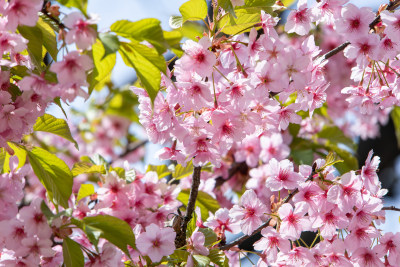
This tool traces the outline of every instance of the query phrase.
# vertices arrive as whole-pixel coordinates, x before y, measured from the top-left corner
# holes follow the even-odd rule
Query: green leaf
[[[71,239],[67,237],[63,240],[63,255],[64,263],[66,267],[83,267],[84,265],[84,256],[79,244]]]
[[[43,200],[41,203],[40,209],[41,208],[42,213],[44,214],[48,221],[52,219],[53,217],[54,219],[54,215],[53,213],[49,208]]]
[[[218,0],[218,5],[228,13],[234,18],[237,18],[234,8],[231,2],[231,0]]]
[[[210,258],[211,262],[215,263],[217,266],[222,267],[228,267],[229,265],[229,261],[225,254],[222,250],[216,249],[210,249],[208,257]]]
[[[327,144],[326,146],[326,150],[335,152],[343,161],[344,162],[339,162],[335,164],[335,168],[342,174],[343,174],[352,170],[357,170],[359,167],[358,161],[354,156],[353,154],[346,150],[342,149],[335,145],[331,144]]]
[[[394,124],[396,137],[397,139],[397,144],[400,149],[400,107],[395,106],[391,113],[391,116]]]
[[[119,48],[120,43],[118,37],[114,35],[107,33],[100,33],[99,36],[100,41],[101,41],[105,50],[105,52],[101,59],[101,60],[105,58],[105,57],[109,55],[117,52]]]
[[[195,212],[194,212],[191,219],[187,225],[186,236],[189,237],[191,236],[196,229],[197,227],[196,223],[197,221],[197,216]]]
[[[175,31],[165,31],[163,32],[164,38],[166,41],[170,50],[176,55],[180,58],[183,54],[183,50],[181,48],[180,43],[183,37],[182,33],[177,30],[173,30]]]
[[[66,121],[62,119],[55,118],[54,116],[48,114],[44,114],[44,115],[38,118],[33,128],[34,131],[39,131],[51,133],[55,134],[73,143],[74,143],[76,148],[79,149],[78,144],[73,138],[70,131],[69,127]]]
[[[217,240],[217,236],[215,232],[209,228],[199,228],[199,230],[198,231],[204,234],[205,238],[204,246],[208,247],[214,244]]]
[[[70,7],[71,8],[73,7],[79,9],[85,16],[86,14],[87,7],[88,1],[86,0],[57,0],[58,2],[66,7]]]
[[[94,165],[98,165],[107,167],[108,169],[108,163],[101,155],[96,153],[96,154],[91,157],[90,160]]]
[[[175,250],[173,254],[169,255],[169,259],[170,258],[179,263],[186,262],[188,257],[190,254],[190,253],[184,250],[177,250],[179,249]]]
[[[116,54],[110,54],[103,58],[106,52],[104,47],[100,40],[97,40],[95,44],[92,47],[92,57],[94,65],[94,69],[88,77],[89,89],[89,95],[94,90],[92,89],[101,90],[106,83],[110,80],[112,71],[116,63]]]
[[[26,39],[28,40],[27,49],[29,55],[34,65],[41,71],[42,69],[42,55],[43,35],[41,29],[35,26],[34,27],[24,26],[20,25],[18,28],[19,33]]]
[[[81,186],[78,192],[77,198],[76,201],[78,202],[82,199],[91,195],[95,193],[95,190],[93,185],[91,184],[81,184]]]
[[[189,20],[193,21],[198,20],[202,20],[206,17],[208,13],[208,9],[207,2],[204,0],[189,0],[180,6],[179,10],[182,15],[183,21],[184,22],[188,21]]]
[[[57,45],[57,38],[55,32],[52,27],[43,20],[44,19],[39,18],[39,19],[36,26],[37,27],[41,30],[43,38],[43,44],[47,51],[50,55],[54,61],[57,61],[57,56],[58,52]]]
[[[345,136],[342,130],[336,126],[325,126],[316,136],[319,138],[327,139],[330,143],[334,143],[335,144],[339,143],[343,144],[347,146],[353,150],[357,150],[357,145],[354,143],[352,139]]]
[[[339,159],[338,158],[336,154],[330,151],[326,157],[325,164],[318,169],[317,172],[319,172],[323,170],[327,167],[334,165],[334,164],[343,162],[343,160]],[[311,165],[310,163],[309,165]]]
[[[7,153],[5,149],[4,148],[0,148],[0,174],[3,173],[4,167],[5,162]]]
[[[312,149],[307,149],[303,150],[291,150],[290,156],[292,157],[294,162],[298,165],[305,164],[310,165],[313,163],[314,157],[314,153]]]
[[[199,255],[194,255],[191,257],[193,257],[195,262],[195,266],[202,267],[207,267],[209,265],[210,261],[210,260],[207,256]]]
[[[243,9],[240,9],[235,11],[237,18],[237,19],[232,20],[230,17],[226,16],[221,19],[218,24],[220,29],[221,27],[223,32],[229,35],[234,35],[239,34],[250,31],[252,27],[254,27],[260,22],[261,18],[259,13],[250,13]]]
[[[82,221],[84,225],[84,230],[88,228],[92,231],[94,230],[100,233],[99,237],[103,238],[107,240],[119,248],[129,256],[128,248],[127,247],[128,245],[135,249],[135,237],[131,228],[125,221],[115,217],[108,215],[99,215],[92,217],[85,217]]]
[[[175,166],[175,170],[172,175],[173,178],[177,180],[184,178],[190,175],[192,175],[194,168],[192,162],[193,161],[191,161],[187,163],[185,167],[184,167],[180,164],[179,164]]]
[[[27,153],[24,146],[13,144],[15,143],[8,142],[8,144],[14,152],[14,155],[12,156],[16,156],[18,159],[19,160],[17,168],[19,169],[25,165],[27,157]],[[10,172],[9,159],[11,155],[7,154],[6,157],[5,161],[4,172]]]
[[[148,165],[146,172],[153,171],[157,173],[159,179],[160,179],[167,176],[171,174],[171,172],[168,168],[168,166],[164,165]]]
[[[196,202],[196,206],[200,207],[201,211],[201,215],[203,222],[204,220],[205,222],[209,215],[209,210],[213,213],[215,213],[220,207],[218,201],[210,196],[210,195],[202,191],[199,191],[198,194]],[[183,203],[185,205],[187,205],[188,201],[189,201],[190,189],[185,189],[181,191],[182,192],[178,195],[177,199]]]
[[[114,23],[109,29],[114,32],[121,36],[126,38],[135,40],[139,42],[143,41],[147,41],[155,47],[159,54],[165,53],[167,44],[166,44],[161,26],[160,27],[161,22],[157,19],[153,18],[148,18],[133,22],[126,20],[121,20]]]
[[[118,177],[124,179],[126,178],[125,169],[120,167],[111,167],[109,171],[111,172],[113,171],[117,173]]]
[[[105,174],[106,172],[104,166],[105,165],[94,165],[90,163],[86,162],[77,162],[79,163],[75,163],[72,169],[72,174],[74,177],[84,173],[96,173]]]
[[[138,115],[135,110],[135,106],[137,106],[138,102],[137,98],[131,90],[124,90],[116,93],[114,95],[109,102],[106,111],[107,114],[115,115],[125,117],[129,119],[134,122],[139,122]]]
[[[171,16],[169,20],[169,24],[172,29],[177,29],[181,27],[182,27],[183,23],[183,18],[182,16],[178,16],[172,15],[174,16]]]
[[[43,149],[38,147],[34,147],[31,151],[27,151],[29,160],[31,165],[34,172],[46,189],[49,197],[56,205],[60,205],[64,207],[64,208],[68,208],[68,200],[72,192],[73,179],[72,174],[69,168],[65,162],[60,159],[55,155]]]
[[[56,97],[54,100],[54,102],[61,110],[66,118],[67,118],[67,115],[63,107],[62,106],[60,97]]]
[[[144,88],[147,92],[153,102],[158,93],[160,88],[161,78],[161,72],[166,73],[166,64],[165,59],[154,50],[144,45],[133,42],[130,43],[122,43],[120,49],[121,55],[126,65],[134,68],[139,79]]]

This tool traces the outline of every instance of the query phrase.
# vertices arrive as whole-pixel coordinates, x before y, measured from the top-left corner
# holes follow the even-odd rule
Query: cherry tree
[[[188,0],[179,9],[180,15],[170,17],[171,30],[162,30],[159,19],[151,18],[136,21],[118,20],[105,31],[98,31],[96,16],[87,13],[87,0],[0,0],[0,112],[0,266],[237,266],[250,252],[258,256],[257,266],[396,266],[400,259],[400,233],[382,232],[386,211],[400,211],[383,203],[387,190],[382,187],[378,175],[380,159],[372,150],[360,166],[355,157],[357,145],[353,140],[378,137],[380,125],[385,125],[391,115],[400,137],[400,13],[398,0],[382,3],[377,13],[367,7],[358,7],[345,0],[316,0],[311,6],[304,0],[291,7],[292,1],[257,0]],[[116,86],[110,78],[118,56],[136,72],[137,80],[129,86]],[[162,145],[154,157],[167,162],[163,165],[147,165],[145,171],[132,167],[142,164],[147,142]],[[79,98],[84,98],[89,106],[85,111],[72,109],[68,114],[63,108]],[[49,113],[50,105],[64,112],[65,118],[57,118]],[[253,251],[243,250],[242,243],[252,240]],[[313,232],[313,240],[307,243],[303,238],[306,232]],[[138,138],[140,130],[146,134],[146,139]],[[281,19],[283,11],[289,13],[286,20]],[[93,97],[100,90],[104,97]]]

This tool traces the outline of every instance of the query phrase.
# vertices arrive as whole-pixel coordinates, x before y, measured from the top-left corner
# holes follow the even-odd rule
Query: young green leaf
[[[82,220],[83,224],[83,230],[88,229],[93,232],[97,232],[101,234],[98,236],[107,240],[112,243],[123,251],[126,255],[130,255],[127,247],[128,245],[135,249],[135,237],[133,233],[132,229],[129,224],[119,218],[108,215],[99,215],[92,217],[86,217]]]
[[[395,106],[391,113],[391,116],[394,124],[395,132],[397,140],[397,144],[400,149],[400,107]]]
[[[57,56],[58,52],[57,45],[57,38],[55,32],[52,27],[43,20],[44,19],[39,18],[39,19],[36,26],[37,27],[41,30],[43,38],[43,45],[54,61],[57,61]]]
[[[102,43],[105,50],[105,52],[101,59],[102,60],[107,56],[109,55],[117,52],[119,48],[120,43],[118,37],[109,33],[100,33],[99,36],[99,38]]]
[[[199,230],[198,231],[204,234],[205,238],[204,246],[208,247],[215,243],[217,240],[217,236],[215,232],[209,228],[199,228]]]
[[[91,195],[95,193],[95,190],[93,185],[91,184],[81,184],[81,186],[78,192],[77,198],[76,201],[78,202],[82,199]]]
[[[210,249],[208,257],[210,258],[211,262],[215,263],[217,266],[222,267],[228,267],[229,265],[229,261],[225,254],[222,250],[218,249]]]
[[[198,191],[198,196],[196,202],[196,206],[200,207],[202,220],[204,221],[208,218],[209,214],[209,210],[210,212],[215,213],[220,207],[218,201],[210,196],[210,195],[202,191]],[[181,191],[182,192],[178,195],[177,199],[186,205],[187,204],[189,199],[190,191],[189,189],[185,189]]]
[[[90,74],[88,78],[89,88],[89,95],[94,90],[92,89],[101,90],[108,81],[109,81],[111,77],[111,73],[116,63],[116,55],[115,53],[107,55],[104,59],[103,56],[105,55],[106,51],[101,41],[98,39],[92,47],[92,55],[94,66],[94,70]]]
[[[39,131],[51,133],[55,134],[73,143],[74,143],[76,148],[79,149],[78,144],[73,138],[71,134],[70,129],[66,121],[62,119],[55,118],[55,117],[49,114],[44,114],[44,115],[38,118],[33,128],[34,131]]]
[[[171,172],[168,168],[168,166],[164,165],[148,165],[146,172],[153,171],[157,173],[159,179],[163,178],[171,174]]]
[[[166,73],[166,64],[165,59],[154,50],[146,46],[136,42],[132,42],[130,43],[122,43],[120,49],[121,55],[126,65],[134,68],[138,77],[144,88],[149,95],[153,102],[157,95],[160,88],[161,76],[161,72]]]
[[[193,172],[194,168],[192,162],[193,161],[191,161],[187,163],[185,167],[184,167],[180,164],[179,164],[175,166],[175,170],[172,175],[173,178],[177,180],[184,178],[191,175]]]
[[[114,32],[123,37],[140,42],[143,41],[147,41],[155,47],[159,54],[165,53],[167,44],[164,39],[163,32],[161,27],[161,23],[158,19],[152,18],[148,18],[133,22],[126,20],[120,20],[111,25],[110,29]]]
[[[31,165],[34,172],[46,189],[49,197],[55,204],[63,206],[64,208],[68,208],[68,200],[72,192],[73,179],[72,174],[69,168],[65,162],[60,159],[55,155],[43,149],[38,147],[34,147],[31,151],[27,151],[29,160]]]
[[[182,15],[183,19],[183,23],[189,20],[193,21],[198,20],[202,20],[207,16],[208,10],[207,2],[204,0],[189,0],[180,6],[179,10]]]
[[[84,256],[79,244],[71,239],[67,237],[63,240],[63,255],[64,263],[66,267],[83,267],[84,265]]]
[[[29,55],[32,61],[36,68],[41,71],[42,69],[42,65],[41,65],[43,57],[42,56],[43,35],[41,29],[35,26],[34,27],[24,26],[22,25],[18,27],[18,30],[23,37],[28,40],[27,49]]]
[[[104,166],[105,165],[94,165],[90,163],[86,162],[77,162],[79,163],[75,163],[72,169],[72,174],[74,177],[81,174],[86,173],[96,173],[105,174],[106,172]]]

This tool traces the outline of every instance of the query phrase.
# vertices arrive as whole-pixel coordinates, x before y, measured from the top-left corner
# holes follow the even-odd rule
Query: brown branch
[[[390,206],[388,207],[383,207],[382,210],[389,210],[396,211],[400,211],[400,208],[396,208],[395,206]]]
[[[234,162],[228,172],[228,176],[229,177],[225,178],[221,176],[217,177],[216,180],[215,187],[218,187],[225,183],[227,181],[231,179],[234,175],[238,173],[238,172],[243,174],[248,172],[248,167],[245,161],[240,163]]]
[[[269,224],[272,218],[269,218],[265,223],[260,226],[250,235],[245,235],[235,240],[230,243],[220,247],[221,250],[228,250],[232,247],[241,243],[251,237],[262,231],[262,229],[263,229],[270,225]],[[299,191],[297,187],[295,190],[288,195],[282,204],[288,203]],[[313,178],[311,174],[310,177],[305,181],[308,181]]]
[[[178,249],[179,248],[185,245],[186,241],[186,233],[187,225],[191,219],[193,213],[195,209],[195,205],[198,193],[198,191],[200,183],[201,167],[195,167],[193,171],[192,182],[189,198],[186,210],[186,214],[184,218],[183,219],[180,231],[176,233],[178,234],[176,235],[175,244]]]
[[[392,11],[394,10],[400,6],[400,0],[393,0],[395,1],[390,1],[386,8],[386,10]],[[380,22],[381,22],[381,18],[379,14],[369,25],[370,29],[374,29],[375,26]]]
[[[322,59],[325,60],[326,60],[333,56],[342,51],[349,45],[350,45],[350,41],[349,43],[348,41],[344,43],[334,49],[333,49],[322,56]]]

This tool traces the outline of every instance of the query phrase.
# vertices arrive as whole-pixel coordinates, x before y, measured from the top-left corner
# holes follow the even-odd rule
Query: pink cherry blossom
[[[89,26],[95,22],[91,20],[86,20],[82,14],[78,12],[72,12],[66,16],[63,20],[63,22],[69,29],[65,37],[66,43],[68,44],[75,43],[81,49],[86,50],[90,49],[92,44],[96,42],[97,33],[96,33],[95,29]]]
[[[182,47],[186,54],[179,60],[175,63],[184,70],[189,71],[195,72],[201,76],[211,76],[213,69],[214,64],[215,66],[216,60],[214,54],[207,49],[211,46],[210,38],[204,37],[197,43],[191,40],[186,41]]]
[[[163,258],[161,257],[169,255],[174,252],[175,248],[174,242],[176,234],[172,228],[159,228],[156,224],[151,224],[146,227],[146,231],[142,233],[138,236],[136,240],[136,244],[141,253],[150,257],[153,262],[158,262]]]
[[[305,0],[299,0],[297,6],[297,10],[291,12],[288,17],[285,26],[285,30],[289,33],[296,33],[300,35],[306,35],[310,30],[312,25],[311,22],[311,12],[307,7],[307,1]]]
[[[374,14],[370,8],[363,7],[359,8],[352,4],[348,4],[342,8],[341,14],[342,18],[336,20],[336,28],[338,32],[346,36],[347,39],[352,40],[358,39],[359,37],[367,34],[369,30],[369,25],[374,18]]]
[[[86,74],[85,72],[92,68],[93,64],[90,58],[86,55],[80,55],[78,51],[73,51],[64,56],[63,60],[59,62],[52,64],[50,70],[56,73],[59,83],[63,84],[67,84],[73,82],[84,82],[86,79]]]
[[[278,211],[279,216],[281,220],[280,231],[282,237],[292,239],[290,240],[295,240],[299,238],[302,231],[308,230],[310,223],[308,219],[304,217],[308,209],[308,205],[304,202],[296,203],[294,210],[292,205],[288,203],[283,204]]]
[[[266,181],[266,185],[273,191],[278,191],[284,188],[290,190],[296,188],[299,183],[303,178],[303,177],[294,171],[293,165],[290,161],[286,159],[279,162],[274,158],[269,161],[268,166],[268,178]]]
[[[16,29],[18,25],[35,26],[38,19],[38,13],[41,9],[43,4],[43,0],[17,0],[13,1],[10,1],[5,5],[4,10],[4,14],[7,18],[7,28],[12,31]]]
[[[240,226],[243,233],[249,235],[262,224],[262,220],[264,213],[268,211],[266,208],[257,197],[253,190],[247,190],[242,196],[239,205],[235,205],[230,211],[230,215],[236,222],[240,222]]]

